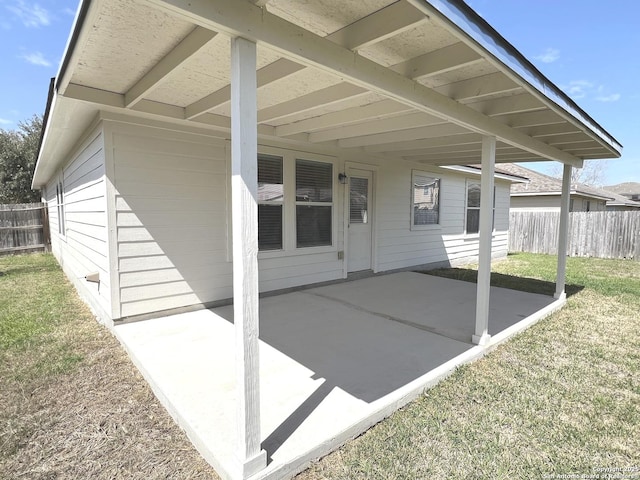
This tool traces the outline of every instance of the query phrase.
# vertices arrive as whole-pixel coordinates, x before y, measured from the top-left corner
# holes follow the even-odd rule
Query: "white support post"
[[[483,136],[482,141],[481,166],[481,191],[479,237],[479,257],[477,287],[475,333],[472,337],[472,343],[484,346],[489,341],[490,337],[488,330],[490,287],[492,244],[493,216],[494,186],[494,179],[496,144],[496,138],[491,136]]]
[[[558,241],[557,256],[556,292],[553,296],[557,299],[562,299],[566,298],[565,289],[567,252],[568,230],[570,202],[570,194],[572,170],[572,166],[565,163],[563,171],[560,219]]]
[[[259,322],[258,269],[257,256],[258,252],[257,193],[257,96],[256,73],[256,44],[243,38],[234,38],[231,42],[231,110],[232,190],[233,266],[233,288],[236,366],[237,442],[236,453],[241,478],[247,478],[266,467],[266,452],[260,448],[259,342]]]

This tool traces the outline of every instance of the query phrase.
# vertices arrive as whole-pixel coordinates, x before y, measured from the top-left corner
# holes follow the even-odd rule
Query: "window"
[[[412,175],[412,227],[416,226],[435,225],[439,224],[439,209],[440,179],[428,176],[424,174],[414,171]]]
[[[332,246],[333,188],[333,166],[329,163],[297,159],[295,163],[296,194],[296,247],[301,248],[319,246]]]
[[[283,253],[310,247],[330,247],[334,246],[333,189],[333,165],[331,161],[303,159],[296,158],[296,152],[266,147],[257,156],[258,248],[263,257],[277,256]]]
[[[283,174],[283,158],[269,155],[258,155],[258,242],[259,250],[278,250],[283,248],[283,205],[284,197]]]
[[[468,182],[467,185],[466,221],[466,234],[474,234],[479,233],[480,215],[480,209],[481,187],[480,183]],[[495,210],[496,190],[494,186],[493,199],[493,225],[495,225]]]
[[[64,188],[62,178],[61,176],[56,185],[56,198],[58,221],[58,231],[60,235],[64,236],[66,232],[65,225],[65,216],[64,193]]]

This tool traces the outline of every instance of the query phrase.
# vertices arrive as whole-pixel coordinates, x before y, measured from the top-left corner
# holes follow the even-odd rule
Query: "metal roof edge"
[[[567,95],[541,72],[521,53],[486,21],[462,0],[416,0],[428,4],[456,27],[469,38],[479,45],[501,63],[554,104],[579,122],[612,149],[612,153],[621,156],[622,145]]]

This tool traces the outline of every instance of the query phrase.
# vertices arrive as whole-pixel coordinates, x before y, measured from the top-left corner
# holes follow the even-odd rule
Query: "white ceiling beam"
[[[461,43],[456,46],[446,47],[438,50],[392,66],[393,70],[411,78],[423,77],[443,73],[484,60],[474,53],[472,57],[467,54],[456,52],[463,47],[469,52],[473,52]],[[301,102],[300,111],[296,111],[296,99],[264,109],[259,112],[259,121],[266,123],[290,115],[310,110],[309,103],[305,101],[306,97],[300,97]],[[336,88],[335,96],[326,96],[319,104],[330,103],[346,100],[351,97],[346,94],[349,88],[353,90],[355,86],[346,82],[339,84],[340,89]],[[352,96],[360,95],[368,91],[364,89],[358,88]],[[462,59],[453,57],[453,55],[462,55]],[[319,103],[310,105],[317,108]],[[313,96],[315,91],[307,95]],[[292,126],[292,131],[298,128]],[[339,85],[327,88],[331,89]],[[283,132],[282,136],[287,135]]]
[[[410,113],[410,114],[383,119],[364,122],[348,126],[341,126],[309,134],[309,141],[313,143],[317,143],[335,140],[343,140],[348,138],[365,136],[388,132],[394,132],[401,131],[406,129],[448,123],[439,117],[421,112]]]
[[[473,149],[460,152],[447,152],[435,153],[431,152],[420,155],[407,155],[403,151],[402,158],[411,161],[420,161],[426,159],[434,159],[438,158],[443,160],[452,159],[460,159],[479,158],[481,151],[481,145]],[[515,147],[508,146],[500,149],[496,148],[496,155],[500,154],[505,156],[512,154],[524,154],[529,155],[528,153],[518,149]]]
[[[551,125],[543,125],[531,127],[526,127],[520,128],[521,132],[546,142],[546,137],[561,135],[567,135],[582,132],[579,127],[569,123],[566,123],[561,126],[557,124]]]
[[[589,142],[593,144],[584,133],[575,133],[571,134],[552,136],[548,136],[544,138],[545,142],[551,145],[560,145],[580,143],[584,143]]]
[[[481,142],[481,135],[474,133],[460,134],[462,135],[447,136],[436,138],[428,138],[401,142],[393,141],[389,143],[376,145],[366,146],[364,151],[371,153],[395,153],[406,150],[413,150],[451,145],[459,145],[470,144]]]
[[[470,99],[480,98],[501,93],[506,93],[521,90],[521,87],[512,80],[504,75],[500,72],[493,73],[460,81],[436,87],[434,91],[458,101],[467,101]]]
[[[417,23],[423,21],[426,17],[414,7],[403,1],[401,1],[390,5],[327,36],[327,39],[349,49],[361,48],[381,40],[413,26]],[[286,77],[306,67],[290,60],[280,59],[258,70],[258,88]],[[230,93],[230,87],[226,86],[186,107],[187,118],[192,119],[229,101]]]
[[[506,116],[502,117],[503,121],[508,125],[514,128],[523,127],[530,127],[546,125],[553,125],[565,123],[564,119],[563,119],[550,110],[543,110],[545,111],[528,112]]]
[[[284,78],[305,68],[303,65],[285,58],[281,58],[257,70],[257,88],[260,88],[280,79]],[[230,95],[231,89],[229,84],[220,89],[189,105],[185,109],[187,119],[192,119],[210,110],[226,103],[230,100]]]
[[[149,4],[186,20],[215,31],[222,31],[232,36],[241,36],[265,45],[308,66],[312,66],[335,75],[339,75],[347,81],[397,100],[427,113],[439,115],[459,125],[477,132],[495,136],[508,143],[519,146],[533,153],[576,166],[582,165],[581,159],[536,140],[490,117],[484,115],[456,101],[334,43],[252,4],[241,0],[145,0]]]
[[[482,57],[468,47],[464,43],[460,42],[455,44],[427,53],[392,66],[391,69],[406,77],[416,79],[420,79],[435,75],[444,73],[484,61]]]
[[[370,92],[363,88],[346,82],[336,84],[272,106],[261,109],[258,113],[258,122],[262,123],[266,123],[296,114],[303,113],[318,108],[318,106],[326,106],[344,101],[344,100],[358,96],[366,95]]]
[[[367,146],[385,144],[392,142],[399,142],[430,138],[467,133],[466,128],[450,123],[443,123],[443,124],[425,127],[421,127],[403,130],[396,132],[390,132],[343,139],[338,140],[338,145],[343,148],[365,147]]]
[[[139,101],[156,86],[173,70],[178,67],[199,51],[215,37],[218,33],[198,26],[194,30],[183,39],[179,44],[157,63],[125,93],[125,107],[130,108]]]
[[[546,108],[538,99],[527,93],[516,95],[512,95],[500,98],[496,98],[488,100],[484,100],[472,103],[467,103],[467,106],[485,115],[491,116],[520,113],[545,110]]]
[[[427,18],[423,13],[404,1],[398,1],[371,14],[327,36],[326,38],[350,50],[357,50],[379,42],[413,27]]]
[[[378,119],[395,115],[412,110],[412,108],[392,100],[384,100],[362,106],[353,107],[343,110],[334,112],[276,127],[276,135],[282,137],[304,132],[311,132],[325,128],[348,125],[357,122],[374,118]]]

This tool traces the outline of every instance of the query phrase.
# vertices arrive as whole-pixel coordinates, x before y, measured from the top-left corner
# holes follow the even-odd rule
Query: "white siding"
[[[232,281],[230,217],[230,184],[228,142],[201,134],[108,121],[105,128],[106,142],[113,168],[107,171],[112,180],[116,254],[114,283],[118,284],[116,317],[127,317],[224,300],[232,297]],[[422,165],[378,160],[374,166],[375,210],[374,262],[377,272],[439,262],[458,264],[477,258],[478,236],[464,234],[467,179],[478,181],[478,177]],[[337,183],[337,175],[346,168],[345,159],[262,145],[258,151],[282,156],[290,161],[299,158],[333,162],[334,166],[334,241],[331,247],[297,249],[292,238],[295,207],[285,207],[285,250],[276,252],[268,251],[259,253],[260,290],[264,292],[342,278],[344,274],[344,261],[337,255],[344,247],[344,199],[348,186]],[[410,230],[412,168],[428,172],[441,179],[441,223],[433,228]],[[509,183],[496,180],[496,215],[493,256],[504,256],[507,252]],[[295,195],[295,188],[291,188],[291,174],[285,174],[285,195]]]
[[[227,216],[228,167],[225,142],[218,139],[148,127],[110,123],[108,128],[110,145],[114,163],[113,176],[116,229],[120,316],[125,317],[197,304],[204,304],[231,296],[232,270],[228,261]]]
[[[467,262],[477,258],[479,235],[465,235],[465,218],[466,184],[467,180],[479,181],[479,177],[469,177],[440,169],[394,163],[381,166],[378,172],[377,261],[377,271],[384,271],[424,264],[445,262],[456,264]],[[411,217],[410,200],[412,168],[429,173],[441,179],[440,202],[440,224],[424,230],[410,230]],[[509,183],[496,180],[496,207],[492,254],[495,257],[505,256],[507,252],[508,236]]]
[[[97,128],[76,151],[61,171],[47,185],[44,195],[48,205],[52,246],[52,250],[67,275],[101,318],[111,318],[110,283],[107,241],[107,227],[105,181],[105,163],[103,137],[101,130]],[[59,223],[56,194],[56,183],[62,178],[64,192],[65,236],[59,234]],[[85,281],[84,276],[95,272],[99,273],[100,284]]]

